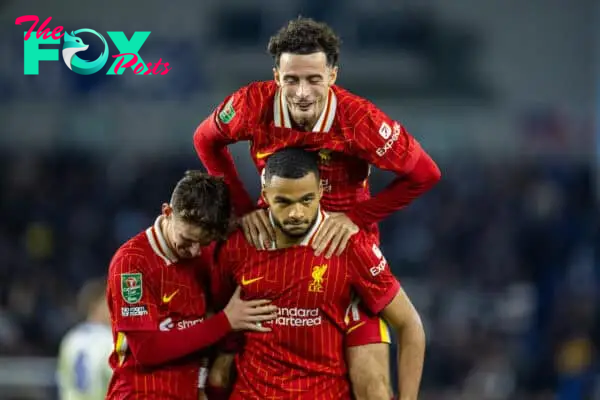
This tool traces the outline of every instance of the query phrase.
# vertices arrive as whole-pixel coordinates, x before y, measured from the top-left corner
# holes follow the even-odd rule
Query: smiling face
[[[304,130],[311,130],[319,118],[325,106],[329,89],[335,82],[337,77],[337,67],[328,66],[326,53],[320,51],[315,53],[305,54],[282,53],[280,57],[278,67],[273,70],[275,80],[280,88],[286,100],[290,115],[294,122]]]

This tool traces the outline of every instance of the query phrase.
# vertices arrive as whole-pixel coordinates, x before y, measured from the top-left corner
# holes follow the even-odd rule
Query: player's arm
[[[236,248],[240,237],[234,235],[227,241],[217,246],[215,253],[215,261],[212,266],[211,281],[211,298],[213,299],[215,309],[220,309],[224,303],[224,299],[228,298],[236,286],[233,273],[240,259],[243,259],[243,254]],[[210,368],[208,379],[207,392],[208,398],[223,399],[227,399],[232,386],[232,379],[235,354],[243,348],[244,342],[243,335],[239,332],[230,334],[218,344],[218,353]]]
[[[148,277],[144,278],[144,258],[138,255],[122,255],[110,266],[109,287],[111,312],[118,335],[116,346],[121,357],[127,357],[129,350],[139,364],[150,366],[163,364],[191,354],[213,345],[233,330],[247,329],[264,331],[257,326],[255,322],[271,319],[272,316],[265,317],[273,312],[272,307],[267,305],[268,302],[260,300],[249,302],[241,301],[238,289],[223,311],[185,330],[171,330],[161,329],[158,317],[158,310],[160,298],[154,291],[157,286]],[[135,279],[140,288],[140,292],[127,292],[127,279]]]
[[[396,333],[398,338],[397,358],[398,366],[399,399],[404,400],[418,399],[419,388],[423,369],[426,339],[424,329],[419,315],[408,297],[401,288],[399,292],[391,302],[382,310],[381,315],[390,325]]]
[[[195,131],[193,139],[197,154],[210,175],[223,176],[232,193],[232,200],[234,209],[237,215],[244,215],[255,209],[255,205],[246,189],[239,175],[227,146],[238,141],[249,140],[250,138],[245,136],[247,131],[246,117],[248,97],[248,86],[227,97],[219,107],[199,125]]]
[[[396,173],[396,178],[383,190],[371,199],[361,202],[348,213],[348,217],[360,227],[365,227],[381,221],[394,212],[408,205],[415,199],[433,187],[441,179],[441,173],[437,165],[432,159],[422,148],[415,138],[398,122],[393,120],[372,104],[367,103],[366,110],[350,117],[354,129],[349,133],[352,146],[357,155],[378,168]]]
[[[396,279],[390,271],[385,258],[375,243],[362,236],[351,243],[349,247],[350,252],[349,256],[352,263],[351,270],[355,289],[370,311],[379,314],[388,321],[398,338],[398,386],[399,399],[417,399],[422,374],[425,351],[425,333],[418,313]]]

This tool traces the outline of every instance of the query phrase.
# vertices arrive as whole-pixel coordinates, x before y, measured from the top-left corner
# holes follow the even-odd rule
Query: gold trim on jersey
[[[122,331],[117,333],[117,338],[114,349],[118,356],[119,362],[119,366],[122,365],[125,359],[126,354],[128,347],[127,340],[125,335]]]
[[[154,225],[145,230],[146,236],[153,251],[160,257],[164,260],[166,265],[170,265],[178,261],[177,259],[169,247],[162,233],[160,225],[163,217],[161,214],[155,221]]]

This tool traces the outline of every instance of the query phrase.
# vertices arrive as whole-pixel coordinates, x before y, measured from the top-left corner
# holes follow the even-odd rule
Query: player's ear
[[[275,81],[278,86],[280,86],[280,75],[278,70],[275,66],[273,69],[273,76]]]
[[[333,66],[335,67],[330,68],[329,85],[334,85],[337,79],[338,71],[338,66]]]
[[[261,195],[265,203],[269,206],[270,206],[267,194],[267,191],[263,184],[261,192]]]
[[[167,203],[163,203],[161,208],[162,212],[163,215],[167,217],[171,215],[173,211],[171,206]]]

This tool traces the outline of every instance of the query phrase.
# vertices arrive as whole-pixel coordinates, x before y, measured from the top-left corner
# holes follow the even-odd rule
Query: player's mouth
[[[312,102],[299,102],[301,103],[296,103],[297,108],[302,111],[307,111],[311,108],[314,103]]]
[[[306,227],[308,223],[307,221],[300,221],[302,222],[286,223],[285,225],[288,230],[297,230],[306,229]]]
[[[193,258],[197,257],[199,255],[199,251],[195,251],[184,249],[178,249],[177,254],[178,252],[179,257],[182,258],[186,259]]]

